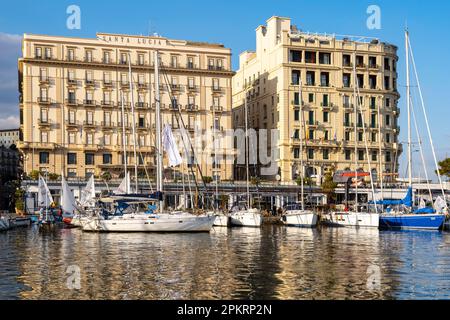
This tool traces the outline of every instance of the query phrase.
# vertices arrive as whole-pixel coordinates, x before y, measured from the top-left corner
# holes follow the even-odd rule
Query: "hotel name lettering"
[[[104,41],[108,43],[122,44],[129,45],[139,45],[156,46],[160,47],[168,45],[167,44],[167,40],[165,39],[160,38],[138,37],[130,37],[117,35],[102,35],[101,34],[97,35],[97,37],[100,41]]]

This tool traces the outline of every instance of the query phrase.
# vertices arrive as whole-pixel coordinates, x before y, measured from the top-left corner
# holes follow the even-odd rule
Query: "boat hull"
[[[402,214],[396,215],[386,214],[380,216],[380,227],[386,229],[413,229],[434,230],[438,230],[442,228],[444,224],[445,220],[445,214]]]
[[[261,227],[263,220],[262,222],[262,217],[258,210],[244,210],[232,214],[230,218],[230,222],[232,226],[247,227]]]
[[[216,215],[215,221],[214,222],[214,226],[221,227],[228,227],[229,225],[229,220],[230,220],[228,216],[224,215]]]
[[[15,227],[27,227],[31,225],[31,218],[23,217],[16,217],[16,218],[12,220],[12,225]]]
[[[154,217],[138,218],[125,217],[127,218],[117,217],[107,220],[100,218],[89,218],[87,222],[82,225],[82,231],[101,232],[159,232],[163,233],[167,232],[210,232],[213,226],[215,220],[215,216],[199,216],[177,215],[166,215]]]
[[[318,217],[319,218],[317,214],[311,211],[294,210],[292,211],[288,211],[283,217],[283,223],[288,226],[299,227],[309,228],[313,228],[317,226],[318,221]]]
[[[9,230],[11,226],[9,218],[4,217],[0,217],[0,231],[4,231]]]
[[[323,221],[324,225],[335,227],[357,227],[378,228],[380,221],[380,215],[375,213],[365,213],[343,212],[333,212],[335,213],[326,214]]]

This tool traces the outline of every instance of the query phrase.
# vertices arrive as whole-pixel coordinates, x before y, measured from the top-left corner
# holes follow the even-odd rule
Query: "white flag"
[[[42,176],[39,176],[38,191],[38,202],[40,207],[48,207],[53,203],[53,199],[46,182],[45,181]]]
[[[171,167],[175,167],[181,164],[182,163],[182,159],[179,152],[177,145],[176,145],[170,125],[165,125],[164,129],[163,130],[163,146],[165,151],[167,152],[169,160],[169,164]]]

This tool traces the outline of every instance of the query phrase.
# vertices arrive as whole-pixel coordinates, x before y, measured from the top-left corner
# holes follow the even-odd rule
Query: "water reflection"
[[[381,232],[371,229],[321,229],[317,230],[269,226],[262,229],[252,228],[240,228],[234,229],[216,228],[209,234],[105,234],[83,233],[79,230],[56,230],[50,233],[40,233],[37,229],[17,230],[0,234],[0,298],[45,299],[365,299],[450,298],[450,254],[448,250],[450,235],[433,232]],[[68,266],[79,266],[81,290],[72,290],[67,287]],[[368,279],[374,270],[379,271],[377,286],[368,286]]]

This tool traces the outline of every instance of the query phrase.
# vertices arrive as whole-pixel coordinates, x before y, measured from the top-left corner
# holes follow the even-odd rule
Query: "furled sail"
[[[163,146],[165,151],[167,152],[169,160],[169,166],[174,167],[178,166],[183,163],[182,162],[182,158],[181,157],[172,132],[171,126],[166,124],[163,130]]]

